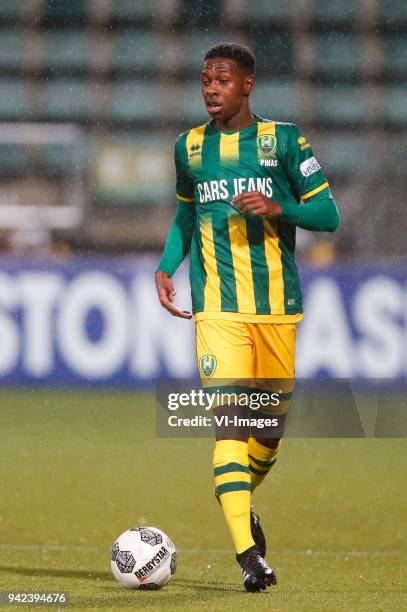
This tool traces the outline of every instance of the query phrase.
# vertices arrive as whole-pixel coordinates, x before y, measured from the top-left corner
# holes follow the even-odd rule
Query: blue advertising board
[[[100,386],[138,387],[152,385],[158,377],[188,378],[196,376],[193,322],[174,318],[161,308],[155,293],[154,275],[157,259],[151,256],[107,258],[72,257],[63,261],[0,258],[0,381],[3,385]],[[406,326],[407,306],[405,270],[386,267],[352,266],[338,266],[333,268],[301,270],[305,316],[298,329],[297,376],[305,378],[326,377],[359,379],[378,378],[405,379],[407,373]],[[177,303],[184,309],[190,309],[190,300],[187,267],[183,266],[174,278],[177,290]]]

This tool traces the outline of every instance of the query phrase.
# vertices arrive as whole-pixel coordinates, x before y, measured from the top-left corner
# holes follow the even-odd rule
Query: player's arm
[[[157,271],[161,271],[172,277],[175,272],[189,252],[195,224],[195,206],[190,204],[178,203],[175,217],[169,230],[161,259]]]
[[[192,315],[188,312],[182,310],[173,304],[176,292],[171,278],[190,250],[191,241],[195,225],[195,207],[192,181],[185,170],[179,148],[180,140],[176,142],[175,159],[177,183],[177,197],[178,203],[175,217],[169,231],[161,260],[155,274],[158,297],[162,306],[168,310],[172,315],[190,319]]]
[[[233,198],[233,204],[238,206],[241,211],[245,214],[251,214],[255,216],[261,215],[272,220],[280,218],[285,221],[302,228],[313,231],[325,231],[332,232],[338,227],[340,219],[338,209],[328,187],[326,191],[317,194],[313,196],[304,204],[299,205],[295,203],[289,202],[271,200],[261,193],[257,191],[243,193]]]
[[[327,231],[332,232],[338,227],[340,220],[339,212],[329,187],[327,179],[319,162],[315,157],[311,147],[306,138],[295,124],[285,126],[285,139],[282,160],[283,165],[290,182],[294,199],[280,202],[282,210],[281,215],[282,219],[307,230],[316,231]]]
[[[304,203],[299,205],[291,202],[281,202],[281,219],[304,229],[312,231],[323,231],[332,232],[336,230],[340,221],[340,217],[338,209],[329,188],[327,188],[312,197]]]
[[[188,312],[180,309],[173,304],[176,293],[171,277],[182,262],[189,251],[195,223],[195,213],[194,206],[183,203],[178,203],[176,215],[169,231],[161,260],[157,269],[155,276],[157,291],[160,302],[162,306],[175,316],[190,319],[192,315]]]

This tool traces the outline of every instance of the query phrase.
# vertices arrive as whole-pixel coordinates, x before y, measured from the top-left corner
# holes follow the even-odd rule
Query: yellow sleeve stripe
[[[329,183],[326,181],[318,187],[300,196],[302,200],[308,199],[314,195],[315,195],[324,189],[329,186]]]
[[[189,198],[182,196],[181,196],[178,194],[176,194],[177,199],[184,202],[194,202],[194,198]]]

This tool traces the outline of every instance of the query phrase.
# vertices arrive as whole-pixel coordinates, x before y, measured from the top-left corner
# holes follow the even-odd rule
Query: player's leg
[[[254,358],[254,372],[259,384],[270,392],[283,391],[280,403],[277,408],[262,409],[262,413],[269,416],[278,416],[281,420],[287,412],[294,383],[295,364],[296,324],[259,324],[251,326],[250,330],[253,335],[255,349]],[[281,448],[280,432],[276,437],[270,432],[265,435],[260,434],[249,438],[248,449],[251,477],[251,483],[252,491],[263,482],[264,478],[275,464]]]
[[[251,476],[251,489],[252,493],[263,481],[276,462],[281,446],[281,436],[284,429],[284,416],[288,409],[290,396],[293,389],[295,349],[296,330],[294,325],[254,325],[249,328],[252,334],[255,348],[254,357],[254,369],[257,385],[269,393],[283,389],[285,394],[277,409],[264,410],[264,414],[260,413],[257,417],[278,416],[280,424],[279,431],[269,434],[255,433],[249,437],[248,444],[249,467]],[[251,517],[251,531],[264,557],[266,553],[266,539],[258,517],[252,506]]]
[[[245,589],[249,591],[257,591],[277,582],[276,577],[272,569],[267,566],[260,554],[252,535],[250,510],[251,482],[248,460],[248,443],[249,429],[235,424],[232,420],[233,416],[242,417],[247,416],[247,408],[229,403],[215,407],[214,413],[218,419],[216,426],[216,442],[213,462],[217,498],[220,502],[235,546],[237,559],[242,569]],[[202,321],[197,323],[197,354],[201,377],[207,390],[209,384],[219,389],[230,388],[234,383],[239,386],[252,378],[252,366],[253,346],[246,325],[229,321]],[[212,368],[208,369],[211,362]]]
[[[252,592],[260,591],[271,585],[277,584],[277,576],[271,567],[264,561],[265,549],[265,537],[260,527],[258,518],[251,508],[251,478],[248,465],[247,450],[248,427],[230,428],[223,426],[216,426],[216,444],[214,454],[214,471],[217,497],[221,504],[236,548],[236,557],[242,569],[244,585],[247,591]],[[241,406],[234,406],[234,414],[244,419],[247,415],[247,410],[243,410]],[[218,413],[229,417],[232,406],[223,406],[218,409]],[[236,438],[231,440],[232,434]]]
[[[253,492],[262,482],[276,462],[281,446],[281,438],[262,438],[259,440],[253,437],[250,437],[248,443],[249,466],[251,477],[251,491]]]
[[[236,550],[238,554],[254,545],[250,527],[250,495],[251,483],[248,458],[248,429],[242,429],[232,423],[234,415],[243,416],[243,410],[233,404],[215,407],[214,412],[219,424],[215,425],[216,440],[213,458],[213,462],[216,494],[221,504]],[[253,345],[244,324],[232,321],[204,320],[196,323],[196,335],[197,357],[201,378],[207,392],[212,387],[222,390],[230,389],[234,382],[249,378],[251,374]],[[213,363],[213,369],[209,370],[209,363]]]

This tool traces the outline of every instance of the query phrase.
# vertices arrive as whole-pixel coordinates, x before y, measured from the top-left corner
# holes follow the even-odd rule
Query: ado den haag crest
[[[264,134],[257,137],[257,146],[262,156],[266,157],[270,157],[275,153],[277,140],[275,136],[270,134]]]
[[[207,379],[211,378],[216,369],[217,363],[216,357],[210,354],[206,354],[200,357],[199,364],[200,370],[203,376]]]

